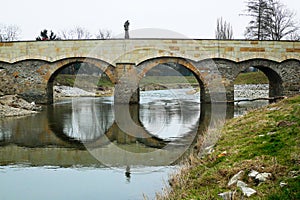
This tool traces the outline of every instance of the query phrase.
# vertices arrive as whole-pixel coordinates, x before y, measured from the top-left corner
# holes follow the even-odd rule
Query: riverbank
[[[235,96],[236,99],[245,99],[264,98],[268,98],[269,94],[269,85],[267,84],[245,84],[243,85],[236,85],[234,86]],[[54,86],[54,94],[55,98],[69,97],[92,96],[112,96],[113,94],[114,89],[109,87],[102,90],[101,91],[91,92],[76,87],[64,86]],[[149,85],[141,87],[140,86],[140,91],[166,90],[167,89],[183,89],[188,87],[187,85],[183,84],[172,84],[168,85],[163,85],[165,86],[157,85]],[[199,87],[194,86],[193,85],[194,89],[191,89],[190,93],[195,93],[200,91]]]
[[[3,117],[23,116],[25,115],[34,114],[41,110],[41,107],[36,105],[35,104],[34,102],[30,103],[21,98],[16,95],[6,95],[0,97],[0,118]]]
[[[75,87],[65,86],[61,85],[63,86],[54,86],[54,98],[57,99],[63,98],[66,97],[97,97],[112,96],[113,94],[114,88],[106,88],[102,90],[98,90],[93,92],[87,91],[80,88]]]
[[[251,111],[243,116],[229,120],[220,132],[221,136],[216,145],[206,148],[207,154],[202,156],[201,152],[195,152],[195,154],[190,156],[181,169],[177,174],[172,175],[169,181],[171,188],[163,195],[156,197],[160,199],[242,199],[248,197],[251,199],[300,199],[300,145],[300,140],[299,136],[300,128],[300,96],[286,99],[263,108]],[[197,149],[201,149],[201,142],[199,142]]]

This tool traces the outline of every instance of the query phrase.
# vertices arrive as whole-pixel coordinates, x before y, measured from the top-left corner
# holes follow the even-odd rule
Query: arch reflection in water
[[[170,91],[151,91],[150,94],[142,94],[148,98],[142,98],[141,104],[139,109],[135,106],[128,106],[116,105],[118,108],[118,117],[122,119],[126,116],[126,109],[130,109],[131,119],[135,124],[139,126],[139,130],[134,135],[139,138],[135,140],[140,143],[132,143],[131,147],[128,142],[126,146],[118,142],[111,143],[104,148],[88,148],[92,155],[102,163],[112,167],[117,166],[129,166],[136,165],[157,166],[168,165],[175,162],[188,150],[195,139],[198,131],[200,112],[200,104],[195,100],[200,98],[191,97],[183,100],[184,95],[187,91],[182,91],[182,94],[174,94],[174,91],[167,95]],[[131,127],[126,127],[122,129],[126,124],[126,119],[122,123],[122,127],[118,134],[127,134],[127,138],[133,137],[133,134],[125,132],[131,129]]]
[[[211,122],[211,112],[212,108],[201,105],[201,117],[197,118],[197,110],[191,110],[199,104],[190,100],[182,101],[181,106],[184,114],[175,110],[177,106],[171,107],[169,111],[160,111],[167,113],[168,123],[164,126],[165,130],[171,132],[163,134],[149,131],[160,121],[153,121],[158,113],[152,113],[148,110],[157,104],[162,104],[167,100],[161,99],[162,103],[156,100],[151,100],[150,96],[148,101],[142,102],[141,106],[131,106],[132,118],[137,119],[143,119],[141,122],[135,121],[145,128],[143,132],[147,137],[139,138],[135,138],[121,131],[113,120],[113,116],[110,117],[108,113],[113,113],[111,110],[113,100],[104,98],[86,98],[78,99],[77,103],[83,107],[74,109],[74,113],[81,114],[84,109],[91,111],[96,108],[96,115],[98,126],[95,133],[89,133],[90,128],[85,130],[81,128],[75,129],[71,125],[83,118],[75,117],[72,121],[73,111],[72,100],[63,101],[48,107],[42,112],[38,114],[26,117],[0,120],[1,127],[0,133],[5,139],[0,141],[1,158],[4,163],[21,163],[25,161],[37,165],[49,165],[68,166],[78,164],[87,165],[100,163],[112,166],[131,166],[135,165],[154,166],[161,166],[176,163],[179,155],[181,155],[188,150],[197,137],[197,135],[201,135]],[[186,129],[181,131],[178,135],[174,135],[171,127],[179,121],[187,124]],[[70,130],[83,130],[83,132],[78,132],[69,136]],[[8,144],[13,144],[26,148],[10,147],[11,146],[4,147]],[[91,139],[89,142],[81,142],[78,138]],[[87,106],[89,103],[96,104],[92,106]],[[99,121],[101,114],[103,121]],[[91,116],[87,118],[93,122]],[[89,152],[83,149],[88,147]],[[78,139],[71,138],[75,135]],[[179,114],[186,117],[178,117]],[[107,110],[102,108],[108,106]],[[148,115],[152,120],[146,118]],[[78,127],[77,123],[74,127]],[[88,135],[81,135],[84,133]]]
[[[76,140],[80,142],[86,142],[93,141],[102,136],[103,136],[112,125],[114,121],[113,105],[109,99],[105,98],[75,98],[71,101],[72,106],[70,106],[69,102],[62,102],[54,105],[48,114],[49,123],[54,133],[59,135],[62,137],[67,137],[72,140]]]
[[[196,124],[199,119],[200,115],[200,98],[199,93],[187,95],[188,90],[184,89],[177,89],[175,90],[149,91],[143,93],[143,100],[141,103],[140,115],[140,119],[146,130],[155,135],[163,139],[173,140],[182,136],[190,131],[192,127]]]

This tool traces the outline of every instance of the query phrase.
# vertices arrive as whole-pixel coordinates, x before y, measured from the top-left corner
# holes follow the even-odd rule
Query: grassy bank
[[[234,83],[235,84],[268,84],[269,82],[267,77],[265,76],[263,72],[259,71],[257,72],[240,73],[239,75],[238,75]]]
[[[234,199],[240,199],[244,198],[242,192],[236,185],[232,186],[227,185],[230,178],[243,169],[244,173],[241,180],[258,192],[248,199],[300,199],[300,131],[300,96],[286,99],[278,103],[256,110],[250,112],[244,116],[235,118],[228,121],[221,131],[222,135],[220,139],[214,147],[213,153],[208,154],[201,158],[192,155],[178,174],[173,175],[170,181],[172,188],[166,196],[157,198],[161,199],[221,199],[217,194],[228,191],[236,191]],[[261,173],[265,172],[273,174],[268,180],[259,184],[248,176],[250,170],[255,170]],[[287,184],[281,187],[280,183]]]
[[[73,87],[75,83],[82,85],[84,87],[113,87],[113,85],[111,81],[110,81],[108,77],[104,77],[100,78],[98,76],[86,75],[77,75],[63,74],[59,74],[55,79],[55,84],[58,85],[63,85]]]
[[[196,84],[198,83],[197,79],[193,76],[147,76],[142,79],[140,84],[176,84],[183,83]]]

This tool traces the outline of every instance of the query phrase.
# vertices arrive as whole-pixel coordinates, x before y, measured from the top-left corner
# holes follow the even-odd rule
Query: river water
[[[161,192],[162,188],[167,186],[168,175],[177,169],[176,165],[183,157],[195,140],[208,127],[213,108],[208,105],[201,105],[199,99],[199,93],[191,94],[185,89],[179,90],[151,91],[141,93],[141,105],[114,105],[112,97],[95,98],[91,97],[67,99],[58,101],[53,105],[45,107],[41,113],[24,117],[0,119],[0,199],[142,199],[146,197],[154,200],[156,192]],[[221,109],[219,115],[225,114],[227,118],[242,114],[246,108],[254,105],[242,104],[237,107],[227,107],[227,113]],[[214,112],[219,112],[217,108]]]

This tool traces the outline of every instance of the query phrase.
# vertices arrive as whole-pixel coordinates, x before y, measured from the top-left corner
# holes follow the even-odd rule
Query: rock
[[[256,175],[255,179],[259,181],[260,182],[265,182],[268,178],[272,176],[272,174],[270,173],[260,173]]]
[[[241,179],[244,173],[244,171],[242,170],[240,171],[231,178],[228,183],[228,186],[230,186],[236,183],[237,183],[238,180]]]
[[[249,187],[248,186],[247,184],[242,181],[239,181],[238,179],[237,183],[237,187],[238,187],[242,190],[243,194],[247,196],[248,197],[249,197],[257,192],[253,189]]]
[[[213,150],[214,145],[212,145],[207,147],[204,149],[204,150],[206,154],[210,154],[214,152],[214,148]]]
[[[3,117],[9,117],[20,116],[32,114],[37,113],[36,111],[32,111],[18,108],[16,108],[4,105],[0,105],[0,118]]]
[[[0,104],[9,106],[11,107],[34,111],[41,110],[41,107],[34,104],[28,102],[21,98],[16,95],[8,95],[0,97]]]
[[[297,178],[300,173],[300,171],[290,171],[288,174],[289,177],[293,178]]]
[[[238,179],[237,183],[237,187],[247,187],[248,185],[242,181],[239,181]]]
[[[0,97],[0,117],[6,117],[19,116],[31,114],[36,113],[36,111],[42,110],[40,106],[36,106],[35,103],[30,103],[21,98],[16,95],[7,95],[5,96]]]
[[[268,132],[267,135],[272,135],[276,134],[276,132]]]
[[[274,111],[280,110],[280,108],[278,107],[272,107],[267,110]]]
[[[257,175],[258,174],[260,173],[254,170],[253,170],[247,175],[250,177],[255,178]]]
[[[284,182],[280,182],[279,186],[280,184],[280,188],[281,187],[287,186],[288,184]]]
[[[257,192],[253,189],[249,187],[244,187],[242,186],[240,187],[242,191],[245,196],[249,197]]]
[[[226,192],[224,192],[217,195],[219,196],[224,200],[232,200],[234,196],[234,193],[236,192],[228,191]]]

